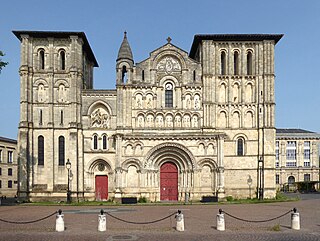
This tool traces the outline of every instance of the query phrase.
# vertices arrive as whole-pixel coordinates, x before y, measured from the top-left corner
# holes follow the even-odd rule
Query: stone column
[[[225,193],[224,186],[224,137],[220,135],[218,137],[218,144],[217,142],[218,150],[218,196],[223,198]]]

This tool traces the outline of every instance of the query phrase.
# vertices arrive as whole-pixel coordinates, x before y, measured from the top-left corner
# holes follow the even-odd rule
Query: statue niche
[[[91,125],[92,127],[101,128],[109,128],[109,115],[106,110],[102,109],[104,108],[99,108],[95,110],[94,110],[91,115]]]

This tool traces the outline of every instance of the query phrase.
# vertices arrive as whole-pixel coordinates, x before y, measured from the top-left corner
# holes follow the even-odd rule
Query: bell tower
[[[131,85],[133,81],[134,71],[134,64],[133,55],[129,43],[127,39],[127,32],[124,32],[124,37],[119,50],[118,55],[116,62],[116,66],[117,78],[116,82],[118,102],[117,100],[117,126],[121,128],[131,128],[132,126],[131,120],[132,112],[132,87]]]

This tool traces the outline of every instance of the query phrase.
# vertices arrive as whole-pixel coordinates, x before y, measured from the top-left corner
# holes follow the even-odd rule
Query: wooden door
[[[166,162],[161,166],[160,171],[160,200],[165,201],[177,201],[178,199],[178,172],[177,168],[175,164],[170,162]]]
[[[100,175],[95,177],[95,192],[96,200],[100,201],[109,199],[108,198],[108,176],[106,175]]]

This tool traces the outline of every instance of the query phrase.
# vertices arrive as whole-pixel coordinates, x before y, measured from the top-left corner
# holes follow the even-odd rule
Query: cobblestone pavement
[[[44,240],[91,240],[107,241],[132,240],[158,240],[172,241],[183,240],[198,241],[205,240],[228,241],[236,240],[257,241],[298,241],[309,240],[320,241],[320,199],[313,199],[291,202],[260,204],[239,204],[233,205],[229,204],[175,205],[142,206],[138,205],[118,206],[30,206],[23,205],[15,206],[0,206],[0,219],[15,221],[29,221],[44,217],[54,212],[60,208],[63,210],[66,230],[62,232],[55,232],[55,215],[40,222],[20,225],[0,222],[0,240],[21,240],[25,241]],[[115,216],[122,219],[135,222],[145,222],[159,219],[176,212],[179,208],[184,215],[185,223],[185,232],[174,231],[176,222],[174,216],[159,222],[146,225],[128,224],[107,216],[107,232],[98,232],[98,215],[101,208]],[[216,226],[216,218],[219,208],[237,217],[250,220],[264,220],[273,218],[285,213],[295,207],[299,210],[301,221],[301,230],[291,230],[291,213],[276,220],[262,223],[251,223],[240,221],[225,215],[226,231],[217,231]],[[279,227],[281,231],[276,231]]]

